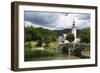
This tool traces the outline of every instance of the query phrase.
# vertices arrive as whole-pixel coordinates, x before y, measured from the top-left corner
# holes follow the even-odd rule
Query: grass
[[[31,41],[29,42],[25,42],[25,48],[31,49],[29,48],[33,49],[38,48],[36,46],[37,42],[35,41]]]
[[[48,46],[40,47],[35,46],[37,45],[37,41],[31,41],[29,42],[25,42],[25,48],[29,48],[30,50],[30,48],[34,50],[35,49],[42,48],[46,49],[55,50],[57,47],[57,43],[54,42],[49,44]]]
[[[44,48],[47,49],[52,50],[56,50],[57,48],[57,43],[53,42],[53,43],[48,44],[50,45],[45,45]]]

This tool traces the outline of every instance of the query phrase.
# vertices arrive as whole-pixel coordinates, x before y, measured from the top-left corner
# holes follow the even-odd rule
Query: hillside
[[[67,34],[71,32],[71,29],[64,29],[62,30],[53,30],[57,35],[58,36],[62,36],[63,34]],[[80,29],[77,29],[77,37],[81,36],[80,35]]]

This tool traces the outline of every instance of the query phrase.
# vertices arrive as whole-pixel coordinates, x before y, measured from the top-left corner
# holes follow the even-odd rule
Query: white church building
[[[74,34],[75,40],[71,43],[79,43],[80,41],[79,37],[78,39],[77,36],[77,32],[75,24],[74,20],[71,28],[71,33]],[[57,42],[58,40],[58,44],[60,44],[69,43],[68,39],[67,41],[66,38],[67,34],[63,34],[62,36],[59,36]]]

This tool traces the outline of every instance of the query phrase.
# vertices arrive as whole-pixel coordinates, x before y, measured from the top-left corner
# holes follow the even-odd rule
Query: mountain
[[[64,29],[62,30],[53,30],[53,33],[54,31],[57,35],[58,36],[63,36],[61,35],[71,33],[71,29]],[[80,34],[80,29],[78,29],[76,30],[77,34],[77,38],[79,38]]]

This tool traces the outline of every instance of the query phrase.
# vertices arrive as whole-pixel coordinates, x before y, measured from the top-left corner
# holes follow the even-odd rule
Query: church
[[[80,40],[77,36],[76,26],[74,20],[71,28],[71,33],[74,34],[75,40],[71,43],[79,43],[80,41]],[[67,34],[63,34],[63,35],[58,37],[58,41],[57,39],[58,44],[62,44],[69,43],[68,39],[67,41],[66,38]]]

